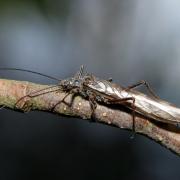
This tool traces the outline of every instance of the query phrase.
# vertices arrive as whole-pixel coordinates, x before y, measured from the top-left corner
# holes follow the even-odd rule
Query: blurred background
[[[44,73],[59,78],[65,78],[71,76],[77,71],[81,64],[84,64],[88,72],[93,73],[97,76],[106,79],[111,76],[114,81],[125,86],[143,79],[149,82],[155,91],[161,98],[180,106],[180,75],[180,0],[174,0],[110,0],[4,0],[0,0],[0,67],[9,67],[24,68]],[[0,180],[29,179],[135,179],[150,179],[180,180],[180,164],[179,157],[152,141],[137,134],[134,140],[130,140],[131,132],[74,118],[67,118],[43,112],[32,112],[25,114],[4,109],[0,113]],[[32,74],[17,72],[6,72],[0,71],[0,77],[5,78],[30,81],[45,84],[53,84],[57,82]]]

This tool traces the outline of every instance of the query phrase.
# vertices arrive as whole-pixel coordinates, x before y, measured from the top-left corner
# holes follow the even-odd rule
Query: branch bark
[[[17,101],[22,97],[30,93],[31,93],[45,88],[51,88],[42,92],[54,91],[58,89],[58,87],[52,87],[52,89],[50,85],[42,85],[24,81],[18,81],[12,80],[0,79],[0,105],[10,109],[17,110],[26,111],[35,110],[50,111],[54,104],[62,100],[65,95],[65,93],[59,90],[55,92],[47,93],[37,96],[35,96],[39,93],[35,93],[33,98],[28,97],[24,98],[18,102],[17,106],[15,106]],[[135,131],[152,139],[170,150],[180,156],[180,130],[175,127],[171,125],[160,123],[146,118],[139,115],[137,115],[135,119]],[[132,130],[132,117],[131,112],[124,108],[120,106],[106,106],[98,104],[94,114],[95,122],[104,123],[111,126],[115,126],[124,129]],[[69,95],[65,101],[67,103],[61,103],[55,108],[54,113],[68,116],[79,117],[83,119],[91,119],[91,109],[88,101],[77,95],[74,99],[71,107],[68,106],[72,99],[72,95]]]

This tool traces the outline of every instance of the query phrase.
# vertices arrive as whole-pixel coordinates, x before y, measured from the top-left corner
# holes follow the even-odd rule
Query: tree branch
[[[62,100],[65,95],[65,93],[59,90],[58,91],[58,87],[52,87],[52,88],[48,85],[43,85],[22,81],[16,81],[12,80],[0,79],[0,105],[11,109],[16,110],[26,111],[35,110],[50,111],[53,106],[61,100]],[[180,130],[170,125],[165,124],[154,121],[141,116],[137,115],[135,119],[135,128],[136,132],[146,136],[154,140],[178,155],[180,155]],[[98,104],[94,114],[95,122],[105,123],[105,124],[118,127],[122,129],[132,130],[132,117],[131,112],[123,107],[119,106],[104,106]],[[60,114],[77,117],[81,117],[83,119],[91,119],[91,109],[88,101],[78,96],[75,97],[71,107],[68,106],[72,99],[72,95],[69,95],[65,101],[67,103],[61,103],[55,108],[54,113]],[[21,97],[25,96],[30,93],[35,92],[44,88],[51,88],[41,92],[47,92],[55,90],[57,92],[45,93],[43,95],[35,96],[39,93],[32,94],[36,97],[29,97],[23,98],[22,100],[18,101]]]

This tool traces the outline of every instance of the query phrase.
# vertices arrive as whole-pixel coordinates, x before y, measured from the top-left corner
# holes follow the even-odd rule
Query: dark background
[[[125,86],[136,82],[142,79],[147,80],[161,98],[180,106],[180,75],[180,0],[151,0],[35,0],[0,0],[0,67],[12,67],[29,69],[51,75],[60,78],[65,78],[71,76],[77,71],[81,64],[85,65],[88,71],[102,78],[112,77],[114,81]],[[43,112],[32,112],[25,114],[4,109],[0,113],[0,180],[29,179],[143,179],[149,180],[153,179],[174,180],[180,180],[180,162],[179,157],[152,141],[137,134],[134,140],[130,140],[131,132],[74,118],[67,118]],[[0,71],[0,77],[5,78],[31,81],[46,84],[52,84],[57,83],[48,79],[27,73]]]

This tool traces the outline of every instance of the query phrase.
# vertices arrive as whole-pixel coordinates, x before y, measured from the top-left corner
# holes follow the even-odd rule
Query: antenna
[[[21,71],[30,73],[39,75],[45,77],[50,78],[48,79],[52,79],[58,81],[62,81],[59,79],[54,77],[41,73],[29,70],[25,69],[17,68],[0,68],[0,70],[8,70],[17,71]]]

